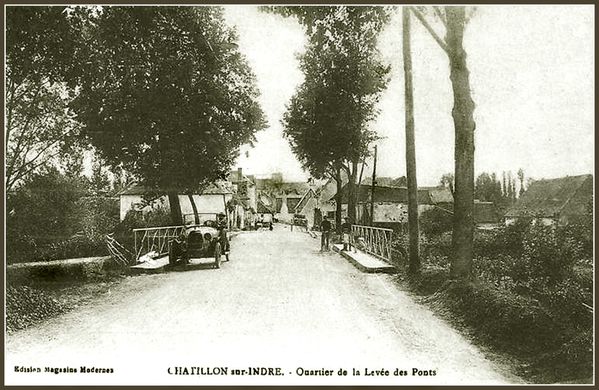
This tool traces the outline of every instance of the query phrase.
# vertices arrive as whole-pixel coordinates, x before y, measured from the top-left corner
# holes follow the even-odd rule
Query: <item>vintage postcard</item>
[[[594,384],[594,43],[595,10],[593,5],[312,5],[5,5],[4,109],[5,127],[5,385],[479,385]]]

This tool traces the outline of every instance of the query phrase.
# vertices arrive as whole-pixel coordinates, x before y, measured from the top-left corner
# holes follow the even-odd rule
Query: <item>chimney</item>
[[[242,172],[242,168],[240,167],[239,166],[237,170],[238,172],[238,181],[241,181],[243,177]]]

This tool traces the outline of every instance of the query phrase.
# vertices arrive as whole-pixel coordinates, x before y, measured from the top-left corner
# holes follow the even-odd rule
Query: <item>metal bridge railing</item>
[[[391,229],[360,225],[352,225],[352,237],[353,245],[357,248],[382,259],[390,263],[393,263],[391,250],[391,246],[393,230]]]
[[[174,238],[179,237],[185,228],[182,224],[181,226],[169,226],[163,227],[143,228],[133,229],[134,237],[134,246],[135,260],[139,259],[140,256],[149,252],[154,251],[161,255],[168,254],[170,247],[170,243]]]

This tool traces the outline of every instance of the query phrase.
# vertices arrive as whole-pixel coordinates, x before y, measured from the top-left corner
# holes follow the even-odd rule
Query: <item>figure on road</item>
[[[351,250],[351,229],[352,225],[350,222],[348,217],[344,217],[344,222],[341,226],[343,249],[345,251]]]
[[[229,260],[230,243],[229,242],[227,224],[225,215],[221,213],[217,216],[218,222],[217,221],[218,237],[219,241],[223,252],[227,261]]]
[[[325,215],[320,225],[322,234],[321,237],[321,251],[329,251],[329,243],[331,227],[331,224],[326,215]]]

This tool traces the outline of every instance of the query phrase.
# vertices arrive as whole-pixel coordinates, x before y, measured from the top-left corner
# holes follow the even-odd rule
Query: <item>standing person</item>
[[[327,216],[324,216],[323,220],[320,225],[322,234],[321,235],[321,251],[329,251],[329,243],[331,228],[331,224],[329,220],[328,222]]]
[[[349,217],[345,217],[344,222],[341,226],[343,249],[345,251],[351,250],[351,231],[352,225],[349,221]]]
[[[221,246],[221,250],[225,255],[226,261],[230,261],[229,260],[230,245],[228,237],[228,232],[226,220],[224,214],[219,214],[219,221],[217,227],[218,235],[218,239]]]

